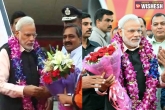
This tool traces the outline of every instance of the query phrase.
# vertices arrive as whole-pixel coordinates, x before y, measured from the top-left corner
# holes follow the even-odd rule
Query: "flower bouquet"
[[[113,101],[112,102],[112,105],[118,110],[131,110],[131,101],[128,95],[127,94],[126,90],[122,87],[118,80],[120,74],[121,60],[121,56],[122,54],[120,49],[117,43],[115,42],[105,47],[99,47],[95,49],[95,51],[90,53],[83,61],[83,68],[92,73],[96,75],[100,75],[104,72],[106,73],[104,77],[104,78],[108,78],[112,73],[115,77],[115,81],[109,88],[109,100]]]
[[[61,50],[60,52],[57,45],[56,51],[53,47],[50,46],[50,52],[47,52],[47,58],[44,62],[44,68],[42,72],[42,76],[41,80],[45,85],[53,96],[58,99],[56,96],[58,95],[56,94],[63,94],[67,92],[70,96],[71,92],[70,94],[71,91],[73,95],[73,93],[75,88],[74,88],[76,84],[76,80],[78,75],[77,75],[78,73],[76,72],[77,70],[73,64],[73,60],[70,58],[70,54],[63,54]],[[69,104],[64,104],[58,103],[58,106],[59,110],[71,110],[73,109],[71,105]]]
[[[50,49],[50,52],[47,52],[47,55],[48,57],[46,61],[44,61],[44,68],[42,72],[43,72],[42,79],[42,81],[46,86],[52,95],[55,96],[60,93],[64,93],[65,84],[63,84],[63,79],[67,78],[68,75],[70,75],[70,73],[74,73],[74,68],[73,61],[74,60],[70,59],[70,55],[68,54],[64,55],[61,51],[58,50],[58,46],[56,50],[53,48]]]

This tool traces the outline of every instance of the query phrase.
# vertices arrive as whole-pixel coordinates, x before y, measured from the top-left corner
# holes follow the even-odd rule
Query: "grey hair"
[[[22,30],[21,29],[22,27],[26,25],[32,24],[33,26],[35,24],[33,19],[31,17],[27,16],[24,17],[20,18],[22,19],[19,19],[16,25],[16,31]]]
[[[133,20],[136,21],[140,23],[140,22],[137,16],[133,14],[128,14],[124,16],[119,20],[118,24],[118,28],[121,29],[122,29],[126,22],[131,21],[129,20]]]

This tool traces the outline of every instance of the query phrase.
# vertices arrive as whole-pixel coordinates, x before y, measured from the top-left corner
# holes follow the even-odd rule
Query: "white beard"
[[[135,39],[135,38],[134,38],[128,39],[125,35],[123,31],[122,32],[122,38],[124,43],[129,46],[133,48],[135,48],[139,46],[141,39],[140,37],[136,38],[137,39],[139,39],[139,41],[137,42],[132,42],[133,39]]]

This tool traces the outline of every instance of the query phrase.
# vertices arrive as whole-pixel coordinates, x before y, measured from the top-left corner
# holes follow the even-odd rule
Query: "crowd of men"
[[[113,12],[102,8],[97,10],[94,17],[94,21],[92,21],[90,14],[84,12],[72,6],[68,5],[63,7],[62,12],[62,20],[64,24],[63,37],[62,36],[63,44],[62,52],[66,53],[70,53],[71,57],[74,61],[74,65],[82,71],[77,78],[75,93],[71,96],[64,93],[58,94],[58,101],[63,104],[69,104],[73,105],[73,110],[115,110],[112,101],[108,97],[108,88],[114,83],[115,79],[114,75],[110,75],[106,80],[103,76],[107,73],[102,73],[102,75],[95,75],[83,69],[82,62],[85,57],[91,52],[93,52],[95,48],[100,47],[108,46],[111,42],[115,41],[119,43],[123,54],[121,57],[121,74],[119,79],[121,84],[126,90],[132,102],[132,110],[165,110],[165,37],[165,14],[161,13],[157,13],[151,17],[151,30],[146,29],[146,22],[143,18],[133,14],[124,15],[118,22],[118,27],[112,27],[113,20]],[[34,19],[19,11],[14,13],[11,19],[11,26],[14,36],[17,40],[13,38],[13,42],[17,42],[16,46],[12,45],[10,41],[0,48],[0,110],[53,110],[52,105],[52,97],[47,88],[40,84],[40,75],[38,71],[40,65],[37,61],[38,54],[42,55],[44,52],[37,53],[35,45],[37,36]],[[151,70],[151,64],[147,65],[143,63],[147,62],[152,63],[151,58],[156,59],[154,65],[155,69],[153,74],[160,74],[153,77],[148,75]],[[132,88],[137,92],[132,92],[128,86],[132,85],[129,83],[135,84],[136,88]],[[153,87],[152,96],[147,90]],[[157,82],[150,85],[148,85],[149,80]],[[99,91],[96,92],[94,88],[99,88]],[[157,100],[151,99],[157,96]],[[132,79],[127,78],[129,74]],[[127,71],[128,67],[132,72]],[[151,98],[145,98],[146,95]],[[129,62],[128,64],[123,62]]]

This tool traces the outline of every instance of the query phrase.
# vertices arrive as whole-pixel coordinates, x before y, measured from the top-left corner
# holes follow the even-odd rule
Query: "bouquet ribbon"
[[[116,110],[131,110],[131,101],[127,94],[126,90],[122,87],[118,80],[114,80],[116,81],[109,87],[109,100],[112,100],[113,104],[112,102],[112,105]]]

